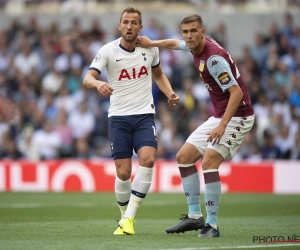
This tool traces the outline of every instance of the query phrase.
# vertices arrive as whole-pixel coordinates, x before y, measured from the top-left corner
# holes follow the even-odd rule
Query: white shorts
[[[213,149],[218,152],[222,155],[225,160],[231,160],[237,151],[246,135],[251,129],[254,123],[254,115],[250,116],[244,117],[233,117],[230,121],[227,126],[224,134],[221,138],[219,144],[212,145],[212,142],[207,142],[208,136],[207,134],[221,122],[221,118],[210,117],[208,120],[201,125],[190,135],[186,141],[187,142],[195,146],[199,150],[202,155],[204,155],[205,149],[209,148]]]

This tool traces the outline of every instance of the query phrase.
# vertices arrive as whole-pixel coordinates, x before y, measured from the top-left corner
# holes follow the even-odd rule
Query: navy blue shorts
[[[133,154],[133,149],[137,153],[140,148],[144,146],[149,146],[153,147],[157,149],[157,137],[155,123],[153,114],[143,114],[141,115],[117,116],[113,116],[109,117],[109,134],[111,150],[111,155],[115,161],[117,159],[131,158]]]

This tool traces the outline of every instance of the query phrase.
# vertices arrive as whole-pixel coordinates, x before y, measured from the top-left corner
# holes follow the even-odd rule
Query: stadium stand
[[[81,28],[82,20],[74,17],[69,27],[62,29],[56,20],[44,24],[32,14],[36,9],[43,10],[50,4],[47,0],[28,0],[13,11],[22,10],[29,14],[26,22],[21,22],[18,16],[11,18],[8,26],[0,26],[0,94],[10,98],[19,107],[20,115],[16,121],[6,122],[0,121],[0,159],[25,159],[34,160],[68,158],[90,159],[100,157],[110,157],[110,150],[107,132],[107,112],[110,100],[82,87],[82,78],[99,48],[105,43],[117,38],[120,33],[113,27],[109,33],[101,20],[93,17],[87,28]],[[286,12],[282,17],[271,22],[267,30],[260,30],[253,36],[250,45],[245,45],[240,52],[241,56],[235,58],[249,92],[256,113],[256,121],[253,129],[247,136],[234,160],[258,161],[264,159],[300,159],[300,23],[295,22],[293,12]],[[156,121],[159,140],[158,158],[175,159],[176,153],[190,133],[213,113],[207,92],[195,70],[189,53],[177,51],[160,50],[160,58],[163,69],[181,99],[181,103],[177,109],[172,110],[167,107],[165,98],[153,84],[153,93],[157,110]],[[161,21],[154,18],[145,21],[143,34],[153,39],[161,39],[181,36],[177,23],[172,30],[167,29]],[[230,45],[228,30],[233,29],[220,22],[216,26],[209,29],[208,34],[227,49]],[[250,12],[257,1],[213,1],[226,12],[239,10],[246,6]],[[156,1],[162,4],[195,5],[203,4],[207,9],[211,8],[211,1],[167,1]],[[89,5],[106,6],[109,1],[72,1],[85,6],[86,15]],[[50,1],[55,4],[49,11],[59,7],[61,12],[67,12],[70,1]],[[11,13],[11,1],[1,0],[0,5],[2,15]],[[285,9],[299,8],[299,1],[285,1]],[[151,1],[132,1],[136,4],[146,3]],[[113,1],[117,12],[118,1]],[[105,72],[100,76],[105,80]],[[129,1],[120,1],[127,5]]]

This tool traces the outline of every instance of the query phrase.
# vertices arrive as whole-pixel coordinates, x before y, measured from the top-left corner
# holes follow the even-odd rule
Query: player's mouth
[[[185,43],[189,46],[195,45],[194,44],[194,42],[192,41],[188,41]]]

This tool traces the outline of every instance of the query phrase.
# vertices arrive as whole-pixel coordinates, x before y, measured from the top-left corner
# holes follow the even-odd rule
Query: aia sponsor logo
[[[214,201],[208,200],[210,201],[208,201],[205,203],[207,207],[208,206],[214,206]]]
[[[132,68],[131,73],[129,70],[129,73],[126,69],[122,69],[118,79],[120,82],[123,78],[124,79],[130,80],[140,78],[144,75],[148,75],[148,72],[146,67],[144,66],[142,66],[139,71],[138,73],[136,69],[137,68]]]

